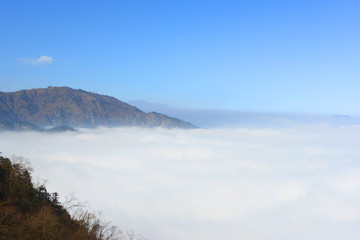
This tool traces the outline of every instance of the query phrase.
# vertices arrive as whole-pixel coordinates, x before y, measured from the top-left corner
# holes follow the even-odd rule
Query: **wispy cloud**
[[[25,57],[17,58],[18,61],[25,64],[34,65],[41,65],[52,64],[54,61],[52,57],[48,56],[42,56],[38,58],[27,58]]]
[[[35,174],[49,180],[48,191],[58,191],[62,197],[74,191],[79,199],[90,203],[92,208],[102,210],[106,219],[110,220],[124,230],[133,229],[150,239],[198,240],[239,239],[277,240],[294,239],[343,239],[354,240],[359,238],[360,208],[359,202],[360,196],[360,127],[346,127],[308,126],[288,129],[258,129],[252,128],[176,130],[123,128],[83,130],[79,133],[68,133],[53,135],[38,133],[0,133],[0,150],[8,155],[15,154],[29,158],[35,170]]]

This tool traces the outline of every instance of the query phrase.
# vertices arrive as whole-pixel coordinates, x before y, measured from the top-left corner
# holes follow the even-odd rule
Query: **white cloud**
[[[52,64],[53,62],[53,58],[48,56],[43,56],[39,57],[39,58],[35,60],[34,64]]]
[[[42,56],[38,58],[24,58],[26,57],[19,58],[16,60],[25,64],[35,65],[39,65],[52,64],[54,61],[52,57],[46,56]]]
[[[87,130],[83,129],[80,133],[48,134],[38,133],[0,133],[0,150],[8,155],[15,154],[29,158],[35,170],[34,174],[49,180],[48,185],[49,191],[58,191],[62,197],[74,191],[80,200],[88,201],[94,209],[102,210],[106,218],[116,224],[122,229],[133,229],[150,239],[196,240],[201,239],[213,240],[224,239],[310,239],[358,239],[360,219],[360,177],[360,128],[354,127],[341,128],[331,127],[312,127],[289,129],[212,129],[176,130],[123,128]]]

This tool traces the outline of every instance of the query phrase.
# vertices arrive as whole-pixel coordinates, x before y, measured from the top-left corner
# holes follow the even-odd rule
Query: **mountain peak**
[[[74,127],[95,127],[100,125],[109,126],[128,126],[151,127],[180,128],[195,128],[191,123],[186,122],[157,113],[145,113],[137,108],[119,100],[113,97],[85,91],[80,89],[75,90],[69,87],[56,87],[50,86],[47,88],[41,88],[17,91],[15,92],[0,92],[0,121],[24,121],[42,126],[51,126],[66,125]]]

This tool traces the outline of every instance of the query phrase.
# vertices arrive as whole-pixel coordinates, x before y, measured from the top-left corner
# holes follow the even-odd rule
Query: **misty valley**
[[[210,1],[101,1],[67,0],[55,1],[13,0],[0,3],[0,240],[360,240],[360,234],[360,43],[360,0],[305,0],[283,1],[261,0],[244,1],[234,0]]]
[[[356,226],[360,215],[358,200],[360,196],[360,174],[359,157],[360,128],[356,126],[307,125],[288,128],[242,128],[180,129],[125,127],[110,128],[100,127],[93,129],[80,128],[75,132],[65,132],[54,134],[30,131],[0,131],[0,145],[4,156],[24,156],[34,169],[32,176],[38,181],[45,178],[49,193],[58,192],[60,202],[66,202],[67,197],[73,195],[81,201],[87,201],[86,208],[93,212],[102,211],[102,218],[117,226],[124,233],[131,230],[148,239],[194,239],[236,239],[240,236],[244,239],[339,239],[355,239],[359,232]]]
[[[360,217],[360,166],[358,161],[360,136],[359,118],[350,116],[240,112],[220,110],[179,109],[142,101],[129,104],[112,97],[66,87],[49,87],[11,92],[0,92],[0,130],[1,172],[0,200],[2,208],[0,215],[0,234],[7,239],[58,239],[131,240],[156,239],[160,240],[237,239],[343,239],[356,239],[360,232],[356,226]],[[77,199],[73,205],[67,199]]]

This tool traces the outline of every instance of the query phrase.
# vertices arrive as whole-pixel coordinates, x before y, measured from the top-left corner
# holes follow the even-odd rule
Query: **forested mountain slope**
[[[35,89],[16,91],[18,92],[0,92],[0,122],[12,122],[23,121],[42,126],[52,126],[65,125],[73,127],[95,127],[100,125],[107,126],[128,126],[151,127],[180,128],[194,128],[194,126],[190,123],[158,113],[145,113],[135,107],[121,101],[113,97],[106,96],[81,90],[77,90],[67,87],[49,87]]]
[[[31,176],[31,169],[20,163],[13,163],[10,159],[0,156],[0,240],[75,240],[145,240],[132,234],[124,234],[115,227],[108,223],[101,220],[94,214],[84,209],[80,209],[76,215],[70,215],[68,211],[59,201],[57,193],[48,193],[44,185],[34,186]]]

